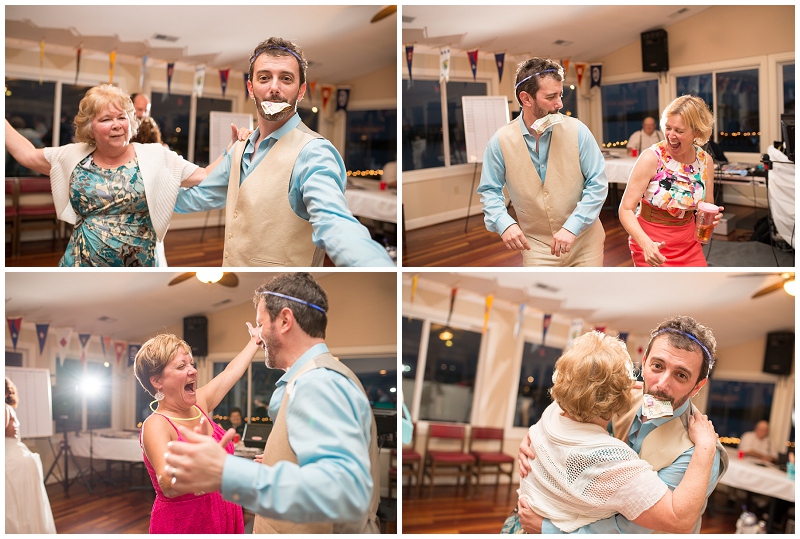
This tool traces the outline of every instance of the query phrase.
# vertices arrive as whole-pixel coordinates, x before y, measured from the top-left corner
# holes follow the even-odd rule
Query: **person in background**
[[[231,500],[256,513],[253,533],[380,533],[377,512],[380,500],[380,468],[375,421],[364,388],[354,373],[331,355],[325,342],[328,313],[328,296],[310,274],[299,273],[275,276],[255,291],[256,321],[260,328],[258,343],[264,348],[267,367],[286,371],[277,383],[268,407],[273,424],[261,463],[226,455],[221,446],[234,435],[231,429],[221,443],[181,427],[181,432],[189,443],[170,442],[166,459],[175,480],[173,487],[185,492],[221,489],[224,499]]]
[[[20,423],[15,410],[19,404],[16,386],[9,378],[5,378],[5,534],[56,534],[56,529],[47,493],[45,488],[41,460],[37,453],[32,453],[20,439],[19,427]]]
[[[630,137],[627,144],[628,153],[633,154],[632,150],[636,149],[636,155],[641,155],[642,151],[663,140],[664,136],[656,127],[656,120],[652,117],[647,116],[643,121],[642,129],[634,132]]]
[[[515,92],[522,111],[519,117],[499,129],[490,140],[486,148],[478,193],[481,197],[487,230],[497,233],[509,250],[522,251],[524,266],[602,266],[605,235],[599,216],[608,188],[604,159],[596,140],[586,125],[574,118],[561,114],[564,72],[561,66],[549,59],[532,58],[517,66]],[[518,223],[508,214],[503,191],[506,186],[515,209]]]
[[[289,41],[273,37],[257,45],[251,57],[247,87],[257,114],[258,126],[246,141],[238,143],[225,157],[219,168],[198,186],[181,192],[174,207],[177,213],[190,213],[227,207],[223,266],[322,266],[326,252],[336,266],[395,266],[385,249],[371,238],[367,229],[352,215],[344,195],[347,177],[343,160],[332,144],[303,124],[297,111],[297,105],[305,95],[308,63],[300,47]]]
[[[695,210],[700,202],[714,203],[714,164],[711,156],[700,147],[712,135],[713,117],[704,101],[696,96],[681,96],[669,104],[662,113],[661,123],[666,139],[646,149],[639,157],[632,171],[619,207],[619,220],[629,235],[629,245],[634,265],[638,267],[683,266],[707,266],[701,243],[696,239]],[[720,207],[712,226],[718,225],[724,208]]]
[[[233,428],[240,437],[243,436],[244,429],[245,427],[245,423],[243,419],[242,412],[238,407],[234,407],[230,409],[229,416],[230,428]]]
[[[166,265],[165,258],[157,256],[172,217],[174,203],[181,186],[187,187],[198,184],[221,161],[221,156],[206,168],[200,168],[158,144],[129,143],[137,131],[133,102],[125,92],[113,85],[102,85],[89,89],[81,101],[74,123],[77,143],[59,147],[37,148],[6,121],[5,132],[5,147],[20,164],[50,177],[53,198],[59,219],[75,225],[64,255],[58,266],[135,267]],[[240,132],[232,127],[232,140],[237,140]]]
[[[169,442],[183,439],[176,426],[183,425],[212,436],[216,441],[221,439],[226,432],[208,416],[207,411],[214,409],[246,371],[258,349],[256,330],[247,323],[251,338],[245,347],[226,367],[223,371],[202,387],[198,387],[197,374],[190,347],[186,342],[171,334],[158,335],[144,343],[135,358],[134,374],[144,389],[156,398],[157,407],[141,426],[140,441],[144,462],[156,493],[150,520],[149,534],[186,534],[191,533],[222,534],[244,533],[244,526],[241,508],[224,500],[218,490],[178,492],[165,464],[164,456]],[[233,444],[226,443],[224,450],[233,455]]]
[[[151,105],[150,101],[146,94],[140,93],[135,93],[131,95],[131,99],[135,109],[136,117],[141,120],[142,118],[150,116]]]
[[[746,456],[751,456],[767,462],[777,462],[778,451],[774,447],[771,439],[769,436],[769,423],[765,420],[761,420],[756,423],[753,431],[746,432],[742,435],[737,449]]]
[[[155,143],[164,145],[159,127],[155,121],[150,115],[151,105],[149,98],[144,94],[140,93],[135,93],[130,96],[134,106],[138,123],[138,130],[135,136],[131,140],[131,142],[137,142],[142,144]]]

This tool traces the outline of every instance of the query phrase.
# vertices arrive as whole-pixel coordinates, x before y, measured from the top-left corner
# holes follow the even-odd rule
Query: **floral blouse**
[[[687,165],[672,158],[667,151],[666,141],[662,141],[652,146],[647,150],[655,152],[658,158],[658,165],[655,175],[650,181],[644,193],[642,198],[654,206],[667,211],[674,217],[680,218],[684,216],[686,210],[694,210],[699,202],[703,201],[705,197],[705,186],[708,179],[708,173],[706,165],[706,152],[699,147],[695,146],[695,161]]]
[[[136,156],[128,163],[114,169],[106,169],[96,166],[90,154],[73,170],[70,180],[70,202],[79,217],[59,266],[139,267],[156,265],[155,251],[156,237],[148,210],[143,183]]]

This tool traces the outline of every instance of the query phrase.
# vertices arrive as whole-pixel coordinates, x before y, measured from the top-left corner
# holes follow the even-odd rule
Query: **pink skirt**
[[[637,218],[639,224],[652,241],[666,243],[659,251],[668,259],[661,267],[708,267],[702,248],[702,244],[698,242],[695,236],[695,225],[693,220],[684,225],[678,226],[671,226],[647,222],[640,214]],[[650,267],[645,260],[642,248],[629,236],[629,246],[635,267]]]

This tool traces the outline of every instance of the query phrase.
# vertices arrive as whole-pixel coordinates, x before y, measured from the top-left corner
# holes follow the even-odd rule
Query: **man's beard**
[[[272,337],[268,337],[264,342],[265,360],[265,366],[270,369],[277,369],[275,356],[280,351],[280,346]]]
[[[661,400],[668,401],[672,404],[673,410],[676,410],[682,406],[689,398],[691,394],[687,394],[680,399],[676,399],[661,392],[651,392],[645,388],[644,392],[656,398]]]
[[[544,117],[551,113],[550,111],[543,108],[540,108],[536,102],[534,100],[532,111],[536,119],[539,119]]]

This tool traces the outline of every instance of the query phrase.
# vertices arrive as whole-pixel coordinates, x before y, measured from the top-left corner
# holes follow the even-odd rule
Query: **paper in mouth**
[[[264,111],[267,115],[273,115],[278,113],[291,106],[289,103],[283,102],[262,101],[261,106]]]
[[[560,123],[564,121],[564,116],[559,113],[549,114],[546,116],[535,121],[530,127],[539,134],[542,134],[548,128],[555,124]]]
[[[643,394],[643,404],[642,415],[646,416],[649,419],[654,419],[662,417],[673,416],[673,407],[670,401],[666,401],[658,399],[648,394]]]

